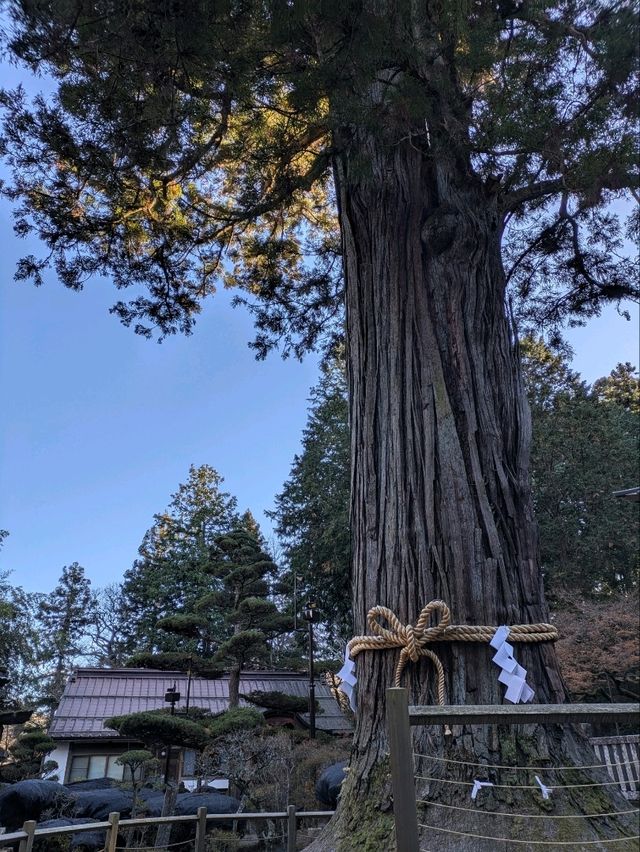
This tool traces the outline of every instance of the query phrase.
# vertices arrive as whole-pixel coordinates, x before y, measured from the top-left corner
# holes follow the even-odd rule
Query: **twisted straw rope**
[[[433,662],[437,673],[437,692],[438,704],[445,705],[444,670],[441,661],[435,653],[426,647],[429,643],[454,641],[465,642],[490,642],[498,628],[494,626],[452,625],[450,610],[442,600],[433,600],[423,608],[415,625],[403,625],[395,614],[388,607],[376,606],[368,611],[367,620],[369,627],[375,636],[361,635],[351,639],[347,647],[352,659],[363,651],[401,648],[400,656],[395,672],[394,685],[399,686],[403,671],[409,661],[415,662],[421,657],[427,657]],[[540,623],[528,625],[514,625],[509,627],[508,641],[516,642],[537,642],[556,641],[559,637],[557,629],[551,624]],[[427,626],[434,611],[440,612],[440,621],[432,627]],[[390,627],[383,627],[378,618],[384,618]]]

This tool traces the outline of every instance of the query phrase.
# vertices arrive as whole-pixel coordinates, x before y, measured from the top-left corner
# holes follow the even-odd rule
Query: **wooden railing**
[[[640,797],[640,735],[619,735],[607,737],[591,737],[589,741],[599,759],[607,766],[607,770],[610,776],[619,782],[623,796],[631,801],[638,801]]]
[[[330,819],[333,815],[334,811],[298,811],[295,805],[288,805],[287,810],[282,812],[240,812],[228,814],[210,814],[205,807],[200,807],[195,815],[139,818],[122,820],[117,812],[111,813],[107,821],[60,827],[38,829],[36,821],[31,820],[24,823],[22,830],[11,833],[0,835],[0,847],[5,844],[19,842],[19,852],[32,852],[35,841],[47,837],[70,835],[82,832],[106,831],[104,852],[112,852],[116,851],[119,832],[127,829],[147,827],[157,827],[163,824],[195,823],[195,841],[183,840],[184,844],[194,842],[194,852],[205,852],[205,838],[208,824],[217,822],[270,820],[286,822],[286,830],[287,852],[295,852],[297,840],[299,819]]]
[[[413,762],[411,725],[501,725],[586,723],[608,721],[614,722],[633,721],[640,723],[640,704],[487,705],[409,706],[407,689],[403,688],[389,688],[387,692],[387,715],[397,852],[419,852],[419,831]]]

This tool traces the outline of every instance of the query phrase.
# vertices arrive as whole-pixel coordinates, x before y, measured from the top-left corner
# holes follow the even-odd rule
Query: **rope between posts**
[[[417,799],[417,803],[459,811],[464,811],[476,814],[484,814],[492,816],[520,817],[530,819],[587,819],[601,817],[607,817],[627,815],[640,813],[640,809],[633,809],[611,812],[584,814],[561,815],[547,814],[526,814],[498,811],[490,811],[474,808],[464,807],[426,800],[421,799]]]
[[[426,646],[434,642],[490,642],[498,627],[485,625],[452,625],[449,607],[442,600],[433,600],[423,608],[415,625],[403,625],[393,611],[383,606],[374,606],[367,614],[367,624],[375,636],[362,635],[352,638],[347,646],[349,657],[354,658],[363,651],[400,648],[400,657],[394,674],[394,685],[398,688],[404,669],[409,661],[415,662],[421,657],[427,657],[434,664],[437,674],[437,698],[440,705],[445,705],[444,669],[438,656]],[[557,630],[552,624],[538,623],[534,624],[509,626],[508,640],[515,642],[538,642],[555,641],[560,637]],[[432,627],[428,626],[432,613],[440,612],[440,621]],[[379,619],[387,620],[388,628],[383,627]]]
[[[545,771],[582,770],[601,769],[605,770],[611,767],[617,767],[629,765],[640,765],[640,759],[635,759],[608,764],[603,764],[571,766],[529,766],[531,767],[476,763],[468,761],[458,760],[419,753],[414,752],[412,756],[416,757],[448,763],[478,767],[489,769],[519,770],[528,771]]]
[[[590,787],[619,786],[621,781],[610,781],[606,782],[593,782],[577,784],[559,785],[554,785],[552,790],[572,789]],[[468,782],[418,775],[413,776],[418,780],[433,781],[443,783],[460,785],[474,787],[473,782]],[[535,785],[510,785],[492,784],[492,787],[499,789],[520,789],[539,790],[540,788]]]
[[[522,839],[505,838],[492,836],[488,836],[449,829],[418,823],[420,828],[443,832],[460,836],[501,842],[550,846],[568,846],[581,847],[585,845],[592,845],[624,842],[636,840],[640,839],[640,835],[624,836],[619,838],[579,841],[549,841]]]

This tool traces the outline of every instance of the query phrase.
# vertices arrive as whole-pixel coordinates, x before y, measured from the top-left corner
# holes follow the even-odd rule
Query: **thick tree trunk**
[[[505,311],[505,283],[499,246],[501,223],[496,200],[470,172],[446,157],[428,158],[407,139],[391,144],[379,134],[363,132],[339,159],[336,169],[345,263],[352,447],[352,518],[355,633],[367,633],[366,612],[377,603],[391,608],[404,624],[414,624],[423,605],[438,597],[449,604],[454,624],[491,625],[549,621],[538,563],[538,549],[528,470],[530,419],[520,374],[516,341]],[[350,770],[339,815],[316,849],[380,850],[393,849],[385,715],[385,689],[392,685],[396,651],[365,652],[357,657],[357,726]],[[572,734],[542,729],[518,733],[479,728],[456,731],[445,747],[442,730],[415,730],[416,752],[489,763],[543,763],[549,755],[557,763],[590,762]],[[503,692],[488,645],[461,643],[433,647],[445,664],[447,702],[501,704]],[[419,820],[431,825],[498,837],[534,838],[543,821],[494,819],[432,806]],[[565,696],[553,648],[550,644],[517,645],[517,658],[526,669],[538,703],[563,701]],[[435,703],[435,676],[429,660],[407,666],[404,679],[416,703]],[[420,781],[418,797],[470,808],[469,787]],[[569,820],[543,826],[548,838],[586,839],[615,833],[611,822],[598,835],[587,822]],[[429,848],[465,850],[495,849],[496,843],[431,831]],[[420,774],[469,781],[474,769],[425,760],[417,765]],[[497,810],[523,811],[541,800],[529,791],[510,796],[507,807],[496,790]],[[605,810],[593,797],[569,800],[566,793],[556,801],[561,810]],[[532,774],[508,780],[487,773],[474,776],[512,784],[535,784]],[[556,774],[546,782],[565,783]]]

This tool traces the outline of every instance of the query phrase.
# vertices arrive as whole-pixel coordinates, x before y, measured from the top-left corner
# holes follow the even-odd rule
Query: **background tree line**
[[[82,566],[75,562],[63,568],[57,587],[48,594],[27,592],[11,583],[10,571],[0,573],[0,658],[11,674],[10,700],[51,710],[59,699],[68,672],[78,663],[105,666],[128,664],[169,668],[192,668],[202,674],[245,667],[304,668],[304,637],[292,631],[294,610],[313,599],[321,614],[321,656],[337,658],[351,631],[349,503],[349,426],[344,358],[339,349],[324,360],[319,381],[310,394],[308,419],[299,453],[270,514],[283,558],[277,566],[250,512],[239,514],[236,499],[222,489],[222,476],[209,465],[194,466],[144,536],[137,557],[120,582],[94,590]],[[640,407],[640,380],[632,364],[620,364],[590,386],[571,368],[568,349],[527,336],[520,345],[534,427],[532,469],[545,584],[558,622],[568,637],[564,653],[567,680],[577,693],[602,690],[608,677],[621,685],[638,660],[637,643],[632,636],[638,584],[638,505],[614,498],[611,492],[637,484]],[[608,656],[606,673],[595,648],[597,631],[580,628],[596,603],[600,616],[620,638],[620,654]],[[580,645],[580,664],[571,666]]]
[[[533,422],[532,474],[546,592],[562,634],[567,638],[558,645],[568,686],[575,696],[630,690],[637,694],[638,643],[637,638],[639,529],[638,505],[613,497],[612,492],[639,484],[638,445],[640,434],[640,381],[636,369],[630,363],[620,364],[590,386],[570,367],[571,351],[560,343],[550,345],[532,336],[521,340],[521,357]],[[349,442],[347,394],[344,360],[339,354],[324,361],[320,381],[311,394],[309,416],[301,447],[271,515],[284,553],[291,588],[294,572],[305,593],[317,598],[330,621],[329,634],[344,641],[352,635],[349,584]],[[602,654],[615,643],[616,653]]]

